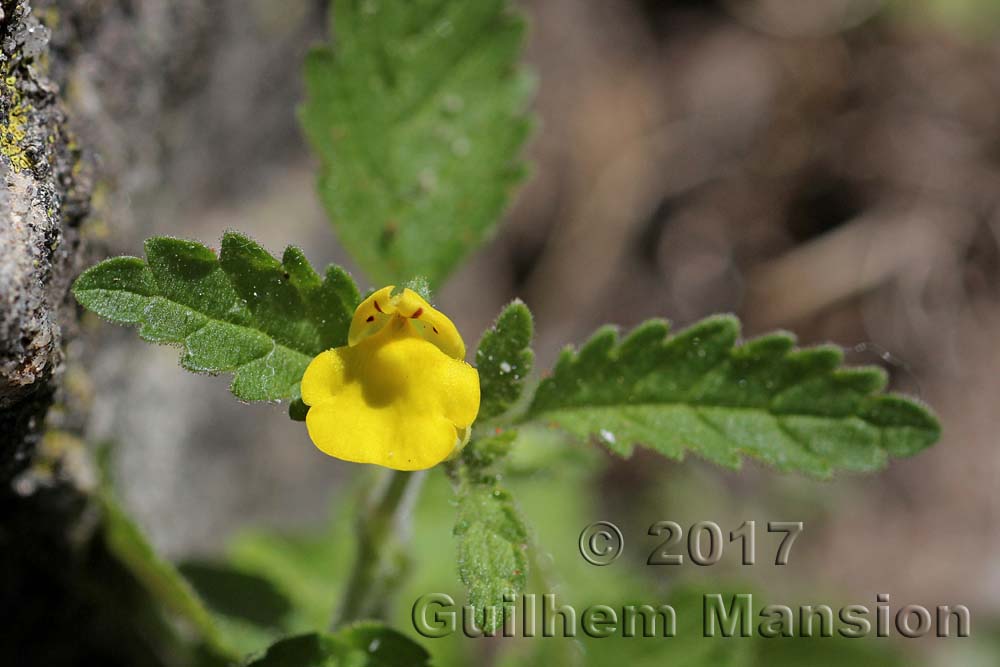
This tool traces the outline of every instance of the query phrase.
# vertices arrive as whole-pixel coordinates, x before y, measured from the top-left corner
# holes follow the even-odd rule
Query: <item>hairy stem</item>
[[[379,485],[371,491],[358,518],[356,531],[358,542],[357,556],[332,623],[332,629],[360,619],[378,619],[384,616],[389,590],[393,588],[401,575],[405,561],[405,555],[402,548],[408,538],[409,518],[426,472],[386,471]]]

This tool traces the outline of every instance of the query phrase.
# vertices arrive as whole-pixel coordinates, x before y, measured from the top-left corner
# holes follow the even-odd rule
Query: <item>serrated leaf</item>
[[[890,456],[909,456],[936,442],[941,431],[935,416],[922,404],[902,396],[881,393],[887,380],[883,371],[874,367],[840,368],[844,354],[831,345],[796,350],[794,336],[779,332],[736,345],[740,323],[732,316],[715,316],[705,320],[676,335],[668,337],[668,325],[659,319],[643,323],[621,341],[613,327],[602,328],[577,351],[567,347],[550,376],[542,381],[524,419],[555,425],[580,437],[595,437],[617,454],[628,457],[638,443],[679,461],[688,450],[722,465],[737,468],[744,456],[754,457],[783,470],[797,470],[824,477],[836,470],[870,471],[883,467]]]
[[[533,353],[530,347],[533,331],[533,323],[531,313],[522,301],[516,300],[503,310],[491,329],[485,332],[476,353],[476,365],[479,373],[482,397],[478,419],[485,420],[498,416],[508,411],[516,402],[521,395],[526,376],[530,373],[533,361]]]
[[[495,463],[504,458],[509,454],[514,443],[517,439],[518,433],[513,429],[502,430],[498,428],[492,435],[483,437],[476,437],[462,450],[461,462],[466,468],[465,473],[470,476],[487,474],[486,470]]]
[[[310,360],[324,349],[345,344],[350,321],[360,296],[348,273],[332,265],[323,280],[315,273],[300,250],[289,246],[280,262],[248,237],[231,231],[223,236],[220,255],[200,243],[168,237],[153,237],[145,243],[146,261],[132,257],[116,257],[100,263],[80,275],[72,290],[80,304],[115,323],[140,325],[139,335],[149,342],[179,344],[185,348],[180,363],[189,370],[208,373],[233,372],[232,392],[243,401],[272,400],[297,397],[299,381]]]
[[[376,623],[365,622],[350,626],[334,634],[324,633],[312,633],[283,639],[270,646],[264,655],[247,663],[245,667],[427,667],[430,655],[418,644],[397,631]]]
[[[509,493],[495,484],[467,480],[461,484],[458,493],[458,515],[454,531],[458,540],[457,559],[460,577],[468,592],[468,603],[477,610],[480,627],[491,633],[502,620],[499,611],[504,603],[512,601],[509,597],[523,592],[527,581],[528,561],[526,551],[528,547],[528,531]],[[495,608],[498,613],[483,613],[488,606]]]
[[[532,82],[518,66],[525,24],[505,0],[424,0],[396,3],[338,0],[332,10],[333,45],[312,50],[305,64],[307,99],[299,114],[305,133],[320,159],[319,193],[341,241],[376,283],[397,283],[421,274],[436,288],[459,261],[486,238],[526,169],[517,155],[529,132],[530,122],[524,111]]]

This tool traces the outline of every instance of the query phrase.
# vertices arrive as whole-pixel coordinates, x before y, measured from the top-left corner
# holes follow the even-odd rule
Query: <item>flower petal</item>
[[[353,385],[335,400],[310,409],[307,415],[307,427],[310,437],[319,449],[329,455],[348,461],[377,464],[399,470],[417,470],[429,468],[441,462],[451,454],[457,444],[457,432],[453,424],[441,415],[422,413],[413,414],[400,405],[394,404],[380,408],[372,408],[364,399],[359,385]]]
[[[353,347],[366,338],[382,329],[395,312],[395,306],[392,300],[391,294],[395,287],[390,285],[374,292],[356,308],[348,334],[348,345]]]
[[[400,297],[400,312],[409,313],[410,321],[420,332],[425,339],[435,345],[448,356],[459,360],[464,359],[466,352],[464,342],[456,327],[450,319],[442,313],[431,306],[415,292],[406,289]]]
[[[479,409],[480,393],[478,371],[464,362],[465,345],[451,321],[410,289],[394,295],[392,285],[375,292],[358,307],[350,331],[348,345],[321,353],[309,364],[302,381],[302,399],[310,407],[306,419],[309,436],[319,449],[332,456],[354,462],[372,463],[401,470],[421,470],[442,462],[463,445]]]
[[[316,406],[325,401],[331,400],[343,387],[345,383],[345,365],[340,351],[343,347],[321,353],[311,361],[303,376],[301,384],[301,394],[303,402],[310,406]]]
[[[394,286],[387,286],[373,293],[358,306],[353,317],[348,337],[348,346],[355,346],[365,339],[382,331],[395,316],[412,325],[405,328],[412,334],[420,336],[433,344],[450,357],[457,359],[465,359],[465,345],[456,327],[450,319],[432,306],[418,294],[412,290],[405,288],[398,295],[393,295]]]
[[[460,429],[470,426],[477,416],[480,405],[480,387],[478,371],[467,363],[449,358],[447,363],[442,363],[436,367],[436,376],[433,381],[434,391],[440,392],[441,406],[446,417]]]

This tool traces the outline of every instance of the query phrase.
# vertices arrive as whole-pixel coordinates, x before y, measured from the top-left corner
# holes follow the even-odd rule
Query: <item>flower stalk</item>
[[[356,529],[358,548],[357,555],[330,628],[335,629],[355,621],[366,619],[384,620],[390,592],[404,572],[406,561],[404,546],[409,539],[411,514],[427,471],[412,472],[387,469],[379,484],[368,494],[357,520]]]

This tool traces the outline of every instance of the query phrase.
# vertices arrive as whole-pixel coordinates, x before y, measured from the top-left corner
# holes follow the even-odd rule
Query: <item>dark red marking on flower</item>
[[[366,320],[366,322],[371,322],[375,320],[374,315],[370,315]]]
[[[414,319],[418,318],[422,315],[423,311],[422,307],[418,307],[418,308],[410,317]]]
[[[384,313],[383,312],[380,306],[377,301],[374,301],[374,306],[376,310],[380,313]]]
[[[439,333],[436,327],[432,326],[432,329],[435,334],[437,334]]]

